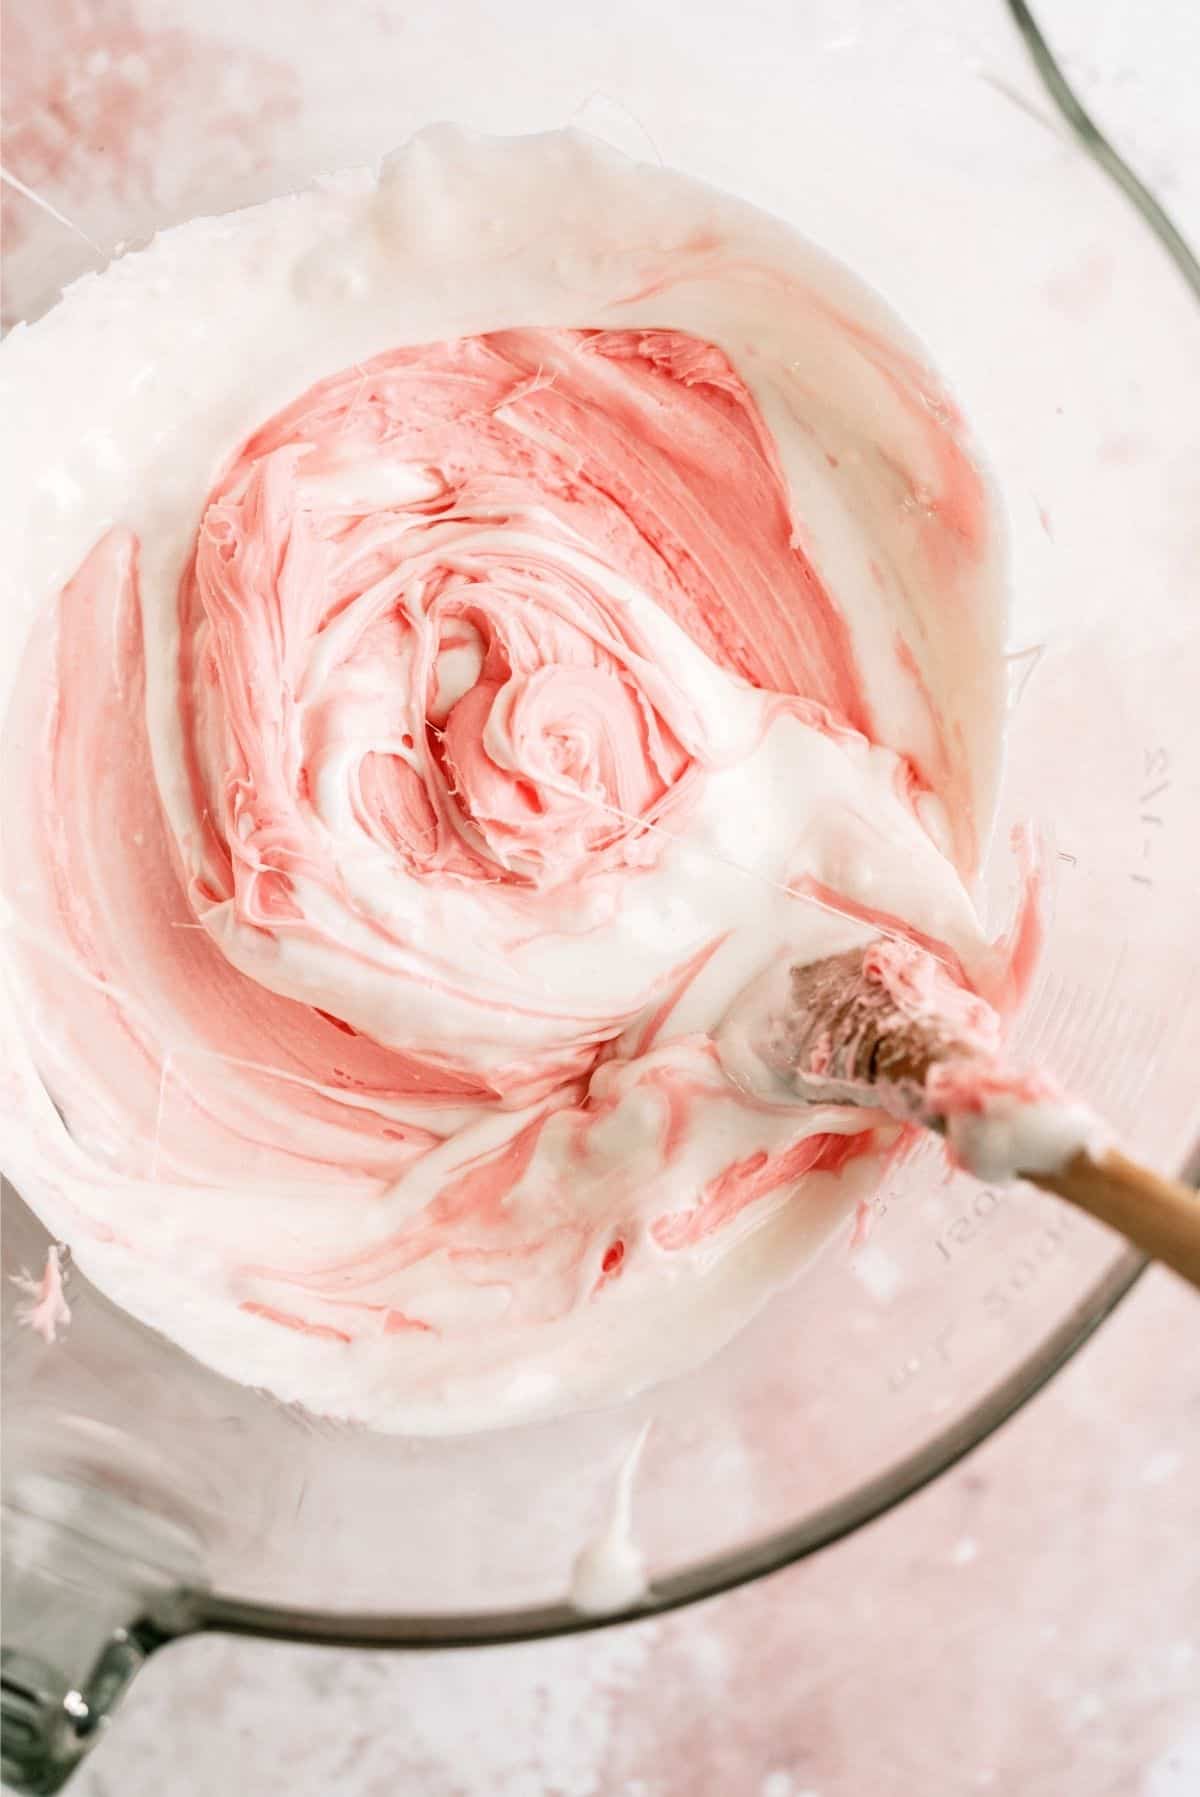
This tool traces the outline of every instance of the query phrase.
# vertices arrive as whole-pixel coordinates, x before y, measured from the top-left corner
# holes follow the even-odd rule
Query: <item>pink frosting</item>
[[[426,885],[487,883],[489,910],[517,937],[542,928],[556,888],[644,866],[657,854],[653,833],[686,807],[693,769],[718,759],[707,723],[641,634],[626,599],[635,582],[720,665],[751,683],[818,698],[857,730],[870,722],[842,621],[795,541],[772,444],[746,391],[719,350],[675,333],[521,331],[392,353],[323,382],[256,433],[212,490],[180,596],[179,695],[191,817],[179,836],[191,907],[236,961],[249,931],[275,932],[323,943],[321,1009],[422,1062],[422,1079],[456,1071],[456,1045],[404,1014],[393,1025],[356,1001],[364,962],[401,949],[411,980],[455,985],[457,968],[363,900],[349,862],[372,847]],[[568,1019],[557,1027],[545,1013],[536,1061],[487,1057],[486,1088],[513,1101],[582,1070],[610,1018]],[[415,492],[369,492],[380,451],[422,471]],[[286,996],[312,1000],[310,986],[257,959],[245,969]],[[480,1011],[527,1003],[528,993],[482,991]],[[340,978],[350,917],[363,928]],[[350,854],[344,853],[346,816],[356,825]],[[302,870],[309,899],[298,902],[296,870]]]
[[[1051,1076],[1040,1069],[1023,1068],[1009,1063],[997,1055],[990,1058],[984,1056],[944,1061],[931,1067],[926,1077],[925,1090],[928,1107],[935,1115],[947,1118],[963,1115],[984,1115],[996,1101],[1010,1102],[1019,1107],[1064,1100],[1064,1090]]]
[[[28,949],[41,1076],[109,1200],[78,1229],[135,1243],[134,1190],[179,1204],[178,1253],[208,1239],[187,1192],[241,1194],[219,1209],[229,1287],[245,1318],[337,1344],[397,1335],[410,1345],[454,1330],[435,1301],[446,1282],[469,1295],[460,1328],[473,1341],[479,1303],[503,1286],[511,1323],[552,1320],[621,1283],[636,1255],[684,1253],[801,1179],[834,1175],[873,1143],[854,1115],[807,1130],[732,1087],[707,1038],[681,1031],[674,1016],[720,951],[726,931],[680,923],[675,950],[640,974],[637,934],[611,936],[731,751],[729,709],[754,688],[758,737],[784,713],[858,757],[874,725],[843,621],[799,545],[775,449],[749,393],[719,349],[673,331],[524,330],[393,351],[318,383],[244,442],[214,482],[181,577],[167,684],[151,687],[139,603],[139,542],[116,524],[62,592],[55,631],[34,636],[12,730],[26,747],[8,813],[31,846],[25,889],[56,945]],[[721,674],[720,704],[701,703],[637,595],[647,596]],[[311,1249],[300,1222],[312,1193],[344,1205],[353,1250]],[[563,973],[607,954],[613,972],[575,1003]],[[897,757],[888,784],[905,814],[921,793],[915,770]],[[256,1189],[283,1203],[273,1244],[250,1216]],[[856,901],[806,874],[794,883],[853,914]],[[615,1154],[605,1129],[621,1107],[631,1146]],[[361,1207],[404,1199],[381,1233]]]
[[[954,977],[943,961],[904,937],[881,937],[864,952],[863,972],[866,979],[881,986],[893,1002],[900,1018],[935,1025],[940,1033],[948,1034],[964,1047],[985,1055],[993,1053],[1000,1044],[1000,1019],[993,1007]]]

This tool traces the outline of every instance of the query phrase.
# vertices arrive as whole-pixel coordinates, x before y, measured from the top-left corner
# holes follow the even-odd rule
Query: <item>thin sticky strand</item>
[[[0,164],[0,180],[84,242],[98,258],[103,258],[105,253],[101,246],[79,226],[44,197],[28,186]]]

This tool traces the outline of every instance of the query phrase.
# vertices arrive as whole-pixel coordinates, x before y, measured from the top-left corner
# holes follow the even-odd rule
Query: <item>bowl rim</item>
[[[883,1515],[951,1469],[1021,1409],[1064,1367],[1136,1284],[1150,1263],[1133,1249],[1124,1250],[1048,1336],[992,1390],[954,1423],[870,1480],[807,1516],[802,1522],[704,1560],[654,1582],[645,1596],[630,1606],[600,1615],[583,1613],[566,1603],[509,1610],[428,1614],[334,1612],[275,1606],[208,1591],[189,1592],[183,1608],[193,1629],[338,1647],[433,1650],[507,1644],[583,1633],[663,1615],[779,1571],[836,1542]]]

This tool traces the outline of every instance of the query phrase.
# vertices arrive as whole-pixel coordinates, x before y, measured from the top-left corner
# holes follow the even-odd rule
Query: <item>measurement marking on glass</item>
[[[974,1194],[969,1204],[958,1213],[934,1241],[934,1246],[945,1262],[952,1260],[956,1254],[974,1241],[982,1228],[994,1215],[1003,1203],[1003,1197],[994,1187],[983,1187]]]
[[[1038,643],[1005,656],[1008,669],[1008,710],[1011,715],[1021,703],[1030,680],[1035,672],[1045,652],[1046,644]]]
[[[1146,809],[1168,793],[1172,783],[1170,775],[1171,759],[1168,749],[1160,746],[1143,751],[1143,781],[1150,783],[1145,791],[1139,794],[1139,822],[1142,832],[1142,859],[1144,863],[1153,863],[1155,850],[1155,833],[1164,827],[1165,820],[1161,813]],[[1130,882],[1153,889],[1154,879],[1150,872],[1143,870],[1129,873]]]

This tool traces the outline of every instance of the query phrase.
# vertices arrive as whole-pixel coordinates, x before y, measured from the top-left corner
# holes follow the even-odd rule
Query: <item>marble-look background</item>
[[[789,1573],[673,1617],[564,1642],[420,1657],[200,1639],[167,1650],[136,1683],[116,1729],[71,1786],[77,1797],[202,1797],[232,1789],[276,1797],[805,1797],[1195,1797],[1200,1774],[1200,1305],[1176,1280],[1154,1272],[1055,1384],[966,1463],[894,1514]],[[1090,104],[1193,237],[1200,238],[1200,126],[1194,95],[1200,67],[1200,12],[1191,1],[1042,0],[1038,9]]]

